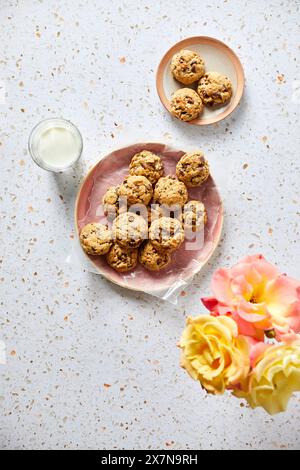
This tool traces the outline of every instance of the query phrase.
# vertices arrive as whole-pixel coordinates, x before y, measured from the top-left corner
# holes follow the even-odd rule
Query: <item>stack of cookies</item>
[[[172,253],[179,248],[185,238],[186,233],[193,233],[202,231],[207,221],[207,216],[204,204],[197,200],[189,200],[188,188],[197,187],[204,183],[209,176],[209,166],[201,151],[183,154],[176,166],[176,176],[164,176],[164,167],[161,157],[149,151],[143,150],[132,157],[129,167],[129,174],[119,186],[109,187],[103,196],[102,203],[104,213],[110,226],[98,223],[91,223],[82,228],[80,235],[81,246],[88,255],[99,256],[105,255],[107,263],[118,272],[128,272],[135,268],[139,261],[147,270],[158,271],[170,265]]]
[[[182,50],[173,56],[170,67],[173,77],[179,82],[185,85],[192,85],[196,82],[198,82],[196,90],[192,88],[182,88],[176,91],[172,96],[170,105],[172,114],[177,118],[184,121],[190,121],[199,117],[204,110],[204,106],[213,107],[224,104],[229,101],[232,95],[232,85],[229,78],[216,72],[209,72],[205,73],[205,65],[203,60],[197,52],[189,50]]]

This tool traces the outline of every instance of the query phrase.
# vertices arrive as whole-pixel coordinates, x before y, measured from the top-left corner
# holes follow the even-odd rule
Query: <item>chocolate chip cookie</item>
[[[114,220],[112,230],[114,239],[122,246],[126,248],[136,248],[147,238],[148,234],[148,224],[143,217],[131,212],[127,212],[120,215]]]
[[[112,244],[112,234],[106,225],[98,223],[90,223],[83,227],[80,233],[80,242],[83,249],[87,254],[97,256],[101,255],[105,255],[109,250]]]
[[[180,82],[184,84],[188,85],[200,79],[204,75],[205,71],[204,61],[197,52],[189,50],[182,50],[173,56],[170,66],[171,72],[175,79]]]
[[[199,117],[199,116],[203,111],[204,108],[201,97],[193,90],[189,88],[182,88],[173,93],[171,98],[170,105],[171,114],[177,118],[183,121],[190,121]]]
[[[184,232],[181,224],[179,220],[167,217],[162,217],[152,223],[149,230],[149,240],[152,242],[153,246],[159,250],[166,250],[170,252],[175,251],[180,246],[184,239]]]
[[[126,211],[127,210],[126,206],[122,207],[122,206],[119,202],[119,193],[118,195],[119,186],[113,186],[109,188],[108,188],[102,199],[102,203],[105,216],[110,220],[112,220],[121,213]]]
[[[136,204],[131,206],[128,210],[129,212],[133,212],[138,215],[139,215],[145,219],[148,223],[149,224],[163,215],[160,204],[153,203],[148,206],[147,206],[140,204]]]
[[[137,176],[144,176],[154,185],[158,179],[163,175],[163,164],[159,156],[147,150],[144,150],[133,156],[129,168],[129,174]]]
[[[177,178],[181,181],[188,187],[195,187],[200,185],[208,179],[210,172],[208,163],[206,160],[202,151],[200,150],[193,152],[184,154],[180,159],[176,166],[176,172]]]
[[[166,251],[158,250],[152,243],[148,241],[141,247],[139,254],[139,260],[142,265],[146,268],[152,271],[158,271],[164,268],[170,264],[171,258],[170,254]]]
[[[141,175],[139,176],[133,175],[129,175],[120,186],[118,191],[119,197],[126,198],[129,206],[133,204],[140,204],[148,205],[152,197],[153,193],[152,185],[150,181],[146,177]]]
[[[114,243],[109,252],[106,256],[106,261],[112,268],[121,273],[130,271],[136,267],[138,259],[138,250],[136,249],[129,250],[122,246],[117,243]]]
[[[229,101],[232,95],[232,85],[230,79],[226,76],[220,74],[216,72],[208,72],[200,79],[197,90],[200,97],[205,105],[211,107],[224,104]]]
[[[204,204],[200,201],[192,200],[185,204],[183,213],[184,229],[187,231],[197,232],[202,230],[207,222],[207,213]]]
[[[183,206],[187,202],[188,198],[188,192],[186,187],[184,183],[180,181],[179,182],[175,176],[167,176],[159,179],[155,187],[154,194],[154,200],[160,204],[168,206]]]

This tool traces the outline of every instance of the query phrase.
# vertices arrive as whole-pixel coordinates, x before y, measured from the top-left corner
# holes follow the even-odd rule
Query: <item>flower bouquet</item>
[[[212,297],[202,299],[203,304],[211,313],[193,318],[189,316],[179,344],[182,351],[181,364],[194,380],[198,380],[206,392],[218,395],[230,390],[237,397],[246,399],[252,408],[263,407],[269,414],[275,414],[286,410],[288,402],[293,392],[300,391],[300,320],[300,282],[280,273],[277,268],[266,261],[262,255],[247,256],[231,269],[220,269],[215,272],[212,279]]]

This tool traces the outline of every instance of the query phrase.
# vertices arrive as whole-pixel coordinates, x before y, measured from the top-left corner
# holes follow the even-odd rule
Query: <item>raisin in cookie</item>
[[[120,215],[114,220],[112,230],[114,239],[122,246],[126,248],[136,248],[147,238],[148,234],[148,224],[144,218],[134,213],[128,212]]]
[[[106,256],[106,261],[112,268],[121,273],[130,271],[136,267],[138,259],[138,249],[129,250],[121,246],[117,243],[114,243],[109,252]]]
[[[151,182],[144,176],[140,176],[130,175],[124,181],[119,188],[118,192],[119,196],[127,199],[128,205],[137,204],[142,203],[140,204],[148,205],[152,197],[153,191]]]
[[[197,232],[202,230],[207,222],[207,215],[206,210],[204,204],[200,201],[194,200],[190,200],[184,207],[183,215],[184,225],[184,229],[188,231]]]
[[[171,61],[170,68],[172,74],[176,80],[184,84],[188,85],[198,80],[203,76],[205,72],[204,61],[197,52],[189,50],[182,50],[174,55]]]
[[[80,233],[80,242],[83,249],[87,254],[92,255],[105,255],[109,250],[112,244],[112,234],[106,225],[98,223],[90,223],[83,227]]]
[[[139,254],[139,260],[142,265],[146,268],[152,271],[158,271],[164,268],[170,264],[171,258],[169,252],[165,251],[159,250],[150,242],[146,242],[141,248]]]
[[[144,176],[154,185],[158,179],[163,175],[163,165],[160,157],[152,152],[144,150],[133,156],[129,168],[129,174],[139,176]]]
[[[159,250],[166,250],[170,252],[175,251],[180,246],[184,239],[184,233],[181,222],[179,220],[167,217],[162,217],[152,223],[149,230],[149,240],[152,242],[153,246]]]
[[[198,118],[203,111],[204,106],[200,97],[194,90],[187,88],[182,88],[173,93],[170,103],[171,114],[177,118],[183,121],[190,121]]]
[[[160,179],[155,186],[154,195],[154,199],[160,204],[168,206],[183,206],[187,202],[188,198],[188,192],[186,187],[184,183],[178,180],[173,176],[167,176]]]
[[[197,90],[200,97],[205,105],[211,107],[224,104],[229,101],[232,95],[232,86],[231,82],[229,78],[216,72],[208,72],[200,79]]]
[[[177,177],[180,181],[184,182],[187,187],[195,187],[200,185],[207,180],[210,174],[208,162],[206,160],[202,151],[194,151],[196,152],[187,153],[182,156],[178,162],[176,166],[176,173]]]

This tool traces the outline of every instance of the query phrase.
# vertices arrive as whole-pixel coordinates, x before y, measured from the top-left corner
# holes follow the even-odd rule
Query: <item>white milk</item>
[[[48,119],[38,124],[33,130],[29,140],[29,149],[32,157],[35,162],[44,169],[56,172],[63,171],[69,168],[80,158],[82,151],[82,138],[77,128],[71,123],[62,119]]]

